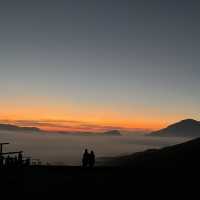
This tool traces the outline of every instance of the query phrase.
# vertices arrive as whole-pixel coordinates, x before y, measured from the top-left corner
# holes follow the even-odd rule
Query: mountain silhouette
[[[95,132],[81,132],[83,131],[77,132],[61,131],[55,133],[61,134],[65,134],[75,136],[121,136],[121,135],[120,131],[116,130],[110,130],[112,131],[101,132],[103,133]]]
[[[7,131],[36,131],[37,132],[42,131],[38,128],[34,127],[22,127],[14,125],[8,124],[0,124],[0,130]]]
[[[195,168],[200,166],[199,154],[200,150],[200,138],[196,139],[194,139],[184,143],[160,149],[152,149],[141,152],[135,153],[131,155],[124,156],[113,158],[109,158],[104,162],[108,165],[115,166],[134,167],[155,168],[176,168],[181,167],[179,168],[191,167],[191,166]]]
[[[192,119],[187,119],[171,125],[166,128],[162,129],[158,131],[153,132],[149,135],[154,136],[164,136],[169,137],[173,136],[178,137],[200,137],[200,122]]]
[[[103,135],[112,136],[121,136],[121,135],[120,131],[116,130],[112,130],[110,131],[109,131],[102,133]]]

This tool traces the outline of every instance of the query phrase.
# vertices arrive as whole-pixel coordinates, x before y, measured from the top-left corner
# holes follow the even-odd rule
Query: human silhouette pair
[[[87,149],[85,149],[82,160],[82,165],[85,169],[86,168],[88,167],[93,168],[95,164],[95,156],[94,151],[92,151],[89,153]]]

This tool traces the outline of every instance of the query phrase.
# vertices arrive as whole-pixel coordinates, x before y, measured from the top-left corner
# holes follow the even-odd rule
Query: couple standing
[[[82,165],[84,168],[88,167],[93,168],[95,164],[95,155],[93,151],[92,150],[89,154],[87,149],[85,149],[85,151],[83,155],[82,161]]]

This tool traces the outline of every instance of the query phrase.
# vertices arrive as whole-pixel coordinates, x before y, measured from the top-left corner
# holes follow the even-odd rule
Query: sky
[[[0,122],[12,123],[25,126],[36,126],[48,130],[104,131],[112,129],[135,130],[158,129],[178,120],[189,118],[199,120],[200,96],[199,90],[200,82],[199,76],[200,72],[200,38],[199,13],[200,5],[199,1],[173,0],[164,1],[154,0],[68,0],[54,0],[16,1],[0,1],[0,92]]]

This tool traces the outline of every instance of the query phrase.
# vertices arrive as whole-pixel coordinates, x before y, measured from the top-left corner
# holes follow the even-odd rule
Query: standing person
[[[4,163],[3,164],[4,159],[2,155],[0,155],[0,168],[2,168]]]
[[[7,168],[10,167],[10,156],[9,155],[6,157],[5,164]]]
[[[91,151],[89,155],[89,164],[90,168],[93,168],[95,165],[95,156],[94,151]]]
[[[89,158],[89,154],[87,149],[85,149],[82,160],[82,165],[84,168],[88,166]]]
[[[22,166],[23,164],[23,156],[21,151],[18,155],[18,162],[19,166]]]

